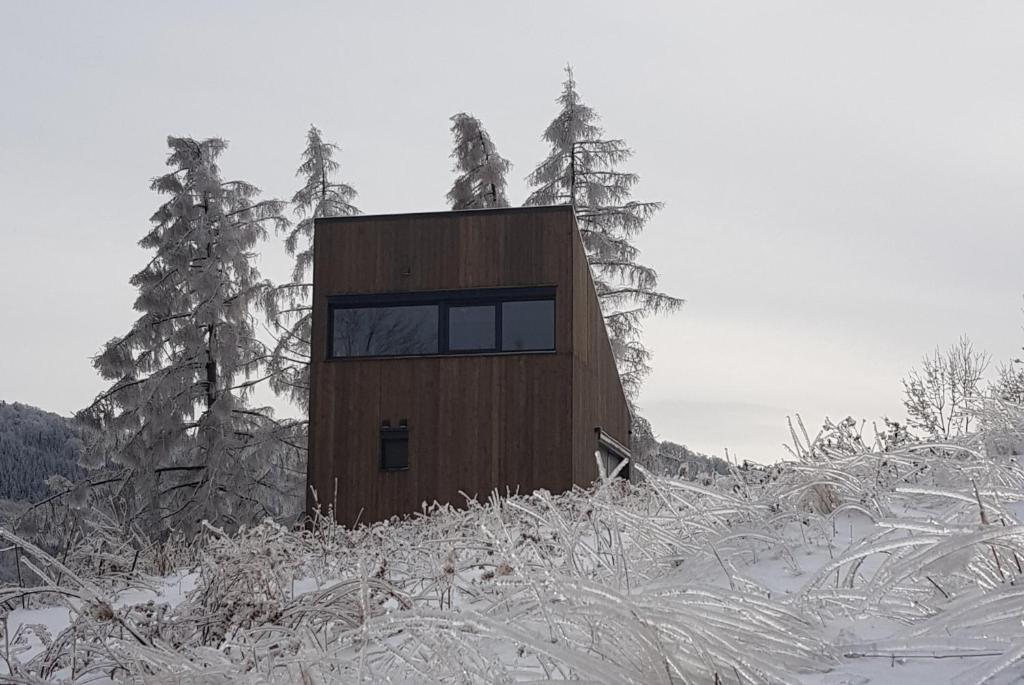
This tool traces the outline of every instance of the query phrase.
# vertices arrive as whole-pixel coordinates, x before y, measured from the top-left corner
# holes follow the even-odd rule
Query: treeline
[[[692,481],[715,475],[728,475],[732,468],[726,460],[712,455],[708,455],[692,450],[686,446],[669,441],[662,441],[659,445],[654,457],[654,472],[660,475],[672,475],[682,477]]]
[[[37,502],[48,494],[47,479],[55,475],[74,481],[83,477],[83,470],[78,463],[83,445],[81,431],[70,419],[24,404],[0,401],[0,499]]]
[[[686,446],[669,441],[659,441],[649,421],[641,417],[634,417],[632,440],[632,460],[649,472],[659,476],[675,476],[685,478],[689,480],[712,479],[717,475],[725,475],[731,473],[735,467],[724,459],[694,451]]]

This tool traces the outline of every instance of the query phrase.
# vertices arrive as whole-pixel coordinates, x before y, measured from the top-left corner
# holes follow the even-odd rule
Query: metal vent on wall
[[[405,470],[409,468],[409,429],[406,421],[402,420],[397,427],[392,427],[389,421],[383,421],[380,430],[380,465],[382,471],[394,471]]]

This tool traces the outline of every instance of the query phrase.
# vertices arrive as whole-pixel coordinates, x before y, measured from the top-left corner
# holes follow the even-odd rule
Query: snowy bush
[[[290,531],[270,521],[229,534],[208,526],[199,540],[172,554],[191,562],[166,578],[139,571],[93,581],[39,550],[24,547],[26,571],[38,588],[4,587],[0,600],[7,608],[3,661],[22,683],[41,678],[85,683],[98,676],[153,682],[500,682],[573,679],[608,683],[723,683],[903,681],[1011,682],[1024,659],[1024,590],[1024,472],[1019,465],[1024,418],[1021,409],[992,403],[979,416],[981,431],[937,444],[866,436],[865,426],[848,421],[828,425],[813,439],[797,424],[793,460],[775,466],[738,468],[703,482],[647,474],[640,484],[613,480],[559,495],[540,492],[467,503],[463,508],[430,505],[418,516],[346,529],[318,516],[309,529]],[[47,610],[17,608],[27,592],[58,602],[66,619],[46,622]]]

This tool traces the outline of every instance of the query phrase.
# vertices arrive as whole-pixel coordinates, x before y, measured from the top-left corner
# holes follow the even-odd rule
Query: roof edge
[[[361,214],[343,217],[321,217],[315,219],[315,225],[324,224],[370,220],[396,219],[475,214],[526,213],[561,212],[575,213],[574,206],[567,204],[561,205],[549,205],[522,207],[490,208],[480,209],[450,210],[442,210],[418,212],[371,214]]]

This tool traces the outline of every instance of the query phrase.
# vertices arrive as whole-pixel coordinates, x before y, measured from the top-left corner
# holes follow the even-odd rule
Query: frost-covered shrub
[[[104,672],[118,679],[154,682],[511,682],[519,680],[572,679],[613,683],[776,683],[843,667],[845,655],[907,662],[939,656],[964,657],[975,682],[1019,668],[1024,651],[1024,591],[1024,474],[1013,446],[1020,436],[1021,411],[1003,407],[981,422],[982,432],[938,444],[861,438],[863,426],[847,420],[797,445],[797,459],[768,468],[738,467],[704,482],[645,473],[640,484],[615,480],[557,495],[541,491],[468,502],[463,508],[427,504],[420,515],[347,529],[319,516],[308,529],[292,531],[268,522],[230,535],[210,528],[197,549],[195,588],[179,601],[130,602],[73,572],[60,583],[79,608],[70,629],[48,635],[49,646],[26,627],[17,644],[34,648],[11,657],[19,675],[65,674],[74,662],[77,681]],[[864,640],[849,625],[889,625],[889,635]],[[17,601],[17,591],[0,594],[0,601]],[[57,560],[37,561],[32,562],[56,569]]]
[[[215,645],[236,632],[280,621],[285,606],[294,596],[296,582],[306,564],[306,547],[301,538],[269,520],[252,528],[243,528],[233,537],[207,525],[209,540],[200,553],[199,583],[179,613],[203,616],[203,626],[199,636],[201,643]]]

